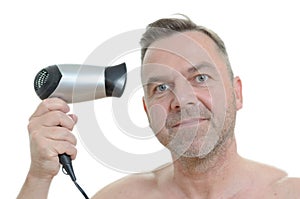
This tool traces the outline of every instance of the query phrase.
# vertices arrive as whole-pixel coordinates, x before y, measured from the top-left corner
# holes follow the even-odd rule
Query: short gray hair
[[[142,37],[140,41],[141,49],[141,58],[142,64],[146,52],[151,44],[156,41],[167,37],[177,33],[189,31],[198,31],[203,33],[212,39],[225,59],[228,71],[231,79],[233,79],[233,74],[224,42],[222,40],[216,33],[206,27],[197,25],[186,16],[182,15],[186,19],[174,18],[163,18],[156,21],[148,25],[145,32]]]

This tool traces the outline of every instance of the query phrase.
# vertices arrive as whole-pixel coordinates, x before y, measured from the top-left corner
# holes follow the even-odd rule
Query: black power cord
[[[70,156],[66,154],[60,154],[59,157],[59,161],[62,165],[62,170],[64,174],[69,175],[71,179],[74,183],[75,185],[85,198],[85,199],[89,199],[89,198],[82,188],[80,187],[76,181],[75,173],[74,173]]]
[[[73,181],[75,185],[83,195],[85,198],[85,199],[89,199],[89,198],[82,188],[80,187],[76,181]]]

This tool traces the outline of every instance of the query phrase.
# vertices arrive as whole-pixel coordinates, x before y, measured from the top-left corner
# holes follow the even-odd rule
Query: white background
[[[118,34],[135,29],[143,28],[149,23],[161,17],[168,17],[175,13],[184,13],[197,23],[208,27],[217,32],[225,42],[235,74],[240,76],[243,82],[244,100],[244,107],[238,114],[236,133],[239,153],[244,157],[276,166],[286,171],[292,176],[300,177],[300,144],[299,111],[300,113],[299,75],[300,62],[299,58],[300,34],[299,20],[300,16],[299,5],[296,0],[274,1],[225,1],[164,1],[160,0],[142,1],[56,1],[30,1],[0,1],[0,59],[1,69],[0,76],[1,95],[0,99],[1,129],[0,149],[1,153],[1,167],[0,172],[1,198],[15,198],[24,181],[30,162],[29,142],[27,131],[28,118],[33,112],[40,101],[33,90],[33,80],[37,72],[43,67],[54,64],[71,63],[83,63],[92,51],[105,41]],[[73,164],[79,183],[90,196],[106,185],[125,175],[102,165],[91,156],[79,140],[78,145],[78,156]],[[60,172],[53,182],[49,194],[49,198],[83,198],[68,177]],[[142,110],[141,98],[137,95],[130,102],[129,107],[138,110]],[[141,111],[137,111],[131,119],[136,122],[141,118],[145,118]],[[139,60],[139,54],[129,58]],[[98,100],[96,104],[101,104],[103,100]],[[131,144],[123,144],[130,149]],[[116,140],[116,145],[121,140]]]

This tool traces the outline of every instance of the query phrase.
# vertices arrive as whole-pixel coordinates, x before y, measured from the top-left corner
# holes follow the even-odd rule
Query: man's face
[[[231,80],[227,68],[225,60],[218,50],[216,45],[209,37],[202,33],[198,32],[190,31],[191,32],[179,33],[155,42],[150,46],[146,53],[143,61],[142,74],[142,80],[144,87],[144,99],[145,109],[152,129],[161,143],[169,149],[174,154],[178,156],[195,157],[203,158],[233,135],[236,110],[241,108],[241,101],[236,105],[236,95],[241,96],[241,88],[235,89],[236,81],[239,87],[241,82],[237,79]]]

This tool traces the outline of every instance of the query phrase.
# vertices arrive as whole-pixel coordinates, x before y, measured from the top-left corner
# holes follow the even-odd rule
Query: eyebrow
[[[198,72],[198,71],[203,69],[206,68],[215,70],[215,69],[211,63],[205,62],[203,62],[199,64],[196,64],[191,67],[187,70],[189,74],[190,73],[193,73]]]
[[[215,69],[211,63],[207,62],[201,62],[203,63],[196,64],[191,67],[187,69],[187,72],[191,74],[194,73],[199,72],[199,70],[201,70],[205,68],[206,68],[210,69],[215,70]],[[148,84],[152,83],[165,81],[166,79],[170,79],[170,76],[164,75],[161,76],[157,75],[159,76],[154,76],[149,78],[148,80],[147,78],[146,84]]]
[[[148,83],[161,82],[162,80],[166,80],[166,79],[170,77],[168,76],[156,76],[154,77],[150,77],[147,81],[147,85]]]

